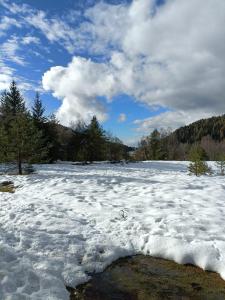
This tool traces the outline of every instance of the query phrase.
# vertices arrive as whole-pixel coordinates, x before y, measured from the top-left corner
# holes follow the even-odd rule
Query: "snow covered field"
[[[64,285],[74,286],[88,280],[91,273],[101,271],[114,260],[122,256],[140,253],[171,259],[179,263],[192,263],[205,269],[217,271],[225,280],[225,178],[218,176],[205,176],[197,178],[187,174],[187,162],[145,162],[122,166],[102,164],[89,166],[76,166],[67,164],[47,165],[39,166],[37,174],[28,176],[0,176],[0,181],[12,179],[17,187],[16,194],[0,193],[0,300],[41,299],[68,299],[69,295]]]

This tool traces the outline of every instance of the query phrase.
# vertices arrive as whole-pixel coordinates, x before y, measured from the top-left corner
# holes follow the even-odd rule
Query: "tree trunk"
[[[18,161],[17,159],[18,171],[19,175],[22,175],[22,163],[21,158],[19,153],[18,156]]]

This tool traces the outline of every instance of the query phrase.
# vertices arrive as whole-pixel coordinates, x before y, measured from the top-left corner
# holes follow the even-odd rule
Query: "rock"
[[[5,192],[14,193],[15,191],[14,183],[11,181],[2,181],[4,182],[0,182],[0,192]]]
[[[78,286],[76,289],[68,288],[71,293],[70,300],[111,300],[115,299],[122,300],[164,300],[168,299],[181,300],[220,300],[225,299],[225,283],[218,274],[211,272],[204,271],[197,267],[190,265],[179,265],[174,262],[148,256],[138,255],[132,257],[122,258],[115,262],[102,273],[93,275],[93,277],[88,283]]]

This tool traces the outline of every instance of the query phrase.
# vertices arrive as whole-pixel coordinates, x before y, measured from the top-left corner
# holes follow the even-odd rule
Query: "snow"
[[[37,166],[38,173],[28,176],[0,176],[0,181],[12,179],[17,187],[15,194],[0,193],[0,300],[40,299],[61,300],[70,298],[65,286],[75,286],[88,280],[93,272],[100,272],[113,261],[120,257],[141,253],[170,259],[180,263],[191,263],[208,270],[217,271],[225,280],[225,181],[223,176],[189,176],[187,170],[187,162],[143,162],[124,165],[101,164],[82,166],[69,164],[43,165]]]

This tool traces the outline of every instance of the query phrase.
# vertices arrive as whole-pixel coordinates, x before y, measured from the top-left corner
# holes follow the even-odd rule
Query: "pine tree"
[[[97,116],[94,116],[91,121],[88,127],[87,126],[86,135],[87,139],[86,146],[87,156],[89,161],[92,162],[96,160],[96,161],[100,161],[105,159],[106,155],[106,136],[104,131],[100,125],[96,117]]]
[[[161,158],[162,154],[161,151],[160,138],[160,134],[158,130],[156,129],[151,133],[150,138],[150,145],[151,159],[156,160],[162,159]]]
[[[33,108],[32,106],[32,116],[34,120],[34,121],[36,124],[40,124],[46,121],[46,118],[44,116],[45,108],[44,108],[38,92],[36,92]]]
[[[195,174],[197,176],[208,174],[211,174],[211,170],[205,161],[206,157],[206,153],[205,152],[199,145],[196,145],[192,147],[189,154],[189,158],[191,162],[188,167],[189,171],[191,174]]]
[[[25,114],[18,114],[10,123],[5,134],[5,143],[0,143],[7,149],[7,153],[5,156],[6,161],[12,161],[16,160],[18,169],[18,172],[21,176],[22,172],[22,163],[25,162],[31,163],[30,162],[40,161],[46,153],[46,149],[43,148],[42,145],[43,144],[41,131],[37,130],[37,129],[34,125],[30,116]]]
[[[42,132],[35,127],[32,119],[25,106],[25,102],[20,92],[17,87],[15,82],[13,81],[8,92],[4,93],[1,100],[1,117],[0,140],[0,145],[1,159],[4,161],[17,161],[18,173],[22,175],[22,162],[29,162],[33,160],[36,160],[45,155],[46,151],[43,147]]]
[[[5,92],[2,96],[1,101],[1,111],[3,115],[8,116],[14,116],[19,113],[25,113],[26,111],[25,102],[17,86],[15,81],[12,81],[11,85],[10,86],[9,91]]]

